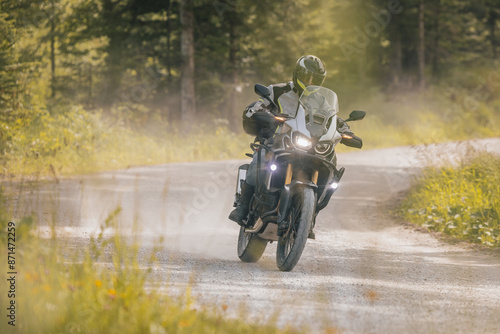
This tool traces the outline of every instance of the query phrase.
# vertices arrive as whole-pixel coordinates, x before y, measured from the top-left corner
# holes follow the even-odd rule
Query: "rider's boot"
[[[249,204],[255,190],[255,186],[250,185],[245,182],[242,187],[241,191],[241,195],[238,202],[237,207],[229,214],[229,219],[236,222],[241,226],[245,225],[243,221],[247,216],[249,212]]]

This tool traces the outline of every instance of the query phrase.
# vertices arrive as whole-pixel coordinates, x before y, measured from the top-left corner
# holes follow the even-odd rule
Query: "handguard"
[[[361,149],[363,144],[361,138],[353,134],[342,134],[342,139],[340,142],[345,145],[347,146],[356,148]]]
[[[254,114],[253,117],[255,120],[260,126],[260,127],[271,128],[275,127],[277,124],[277,122],[274,116],[270,112],[264,111],[259,111]]]

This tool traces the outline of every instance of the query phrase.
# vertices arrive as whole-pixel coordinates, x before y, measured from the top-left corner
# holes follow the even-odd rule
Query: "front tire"
[[[239,234],[237,251],[238,249],[238,256],[241,261],[251,263],[257,262],[261,257],[267,245],[267,240],[262,239],[258,235],[250,233],[246,233],[244,227],[241,227]]]
[[[299,261],[307,240],[312,222],[314,217],[315,195],[313,189],[308,187],[302,187],[293,196],[288,219],[289,225],[287,231],[280,237],[278,241],[276,258],[279,270],[284,271],[291,271]]]

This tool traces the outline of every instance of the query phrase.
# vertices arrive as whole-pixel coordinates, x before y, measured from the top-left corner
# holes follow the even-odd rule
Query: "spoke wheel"
[[[314,215],[315,195],[313,189],[306,187],[302,187],[292,198],[292,204],[288,218],[288,227],[286,232],[279,238],[278,242],[276,258],[278,268],[282,271],[291,271],[298,262],[305,246]]]

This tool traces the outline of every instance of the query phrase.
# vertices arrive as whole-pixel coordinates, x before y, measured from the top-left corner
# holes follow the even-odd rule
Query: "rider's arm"
[[[247,134],[254,135],[258,135],[260,129],[268,127],[272,127],[272,124],[266,124],[266,118],[271,122],[275,111],[275,106],[268,99],[262,98],[257,101],[253,103],[246,108],[243,113],[243,126],[244,130]],[[274,90],[274,87],[275,86],[271,85],[268,87],[271,93],[270,98],[273,101],[275,96]]]
[[[270,112],[273,107],[271,103],[270,102],[266,100],[261,98],[260,100],[248,106],[245,110],[244,115],[243,113],[243,118],[249,119],[253,117],[257,112]]]
[[[246,108],[243,114],[243,126],[244,130],[247,134],[255,136],[259,135],[260,130],[263,129],[271,128],[275,126],[274,121],[275,123],[274,116],[264,104],[258,103],[263,101],[259,101]]]
[[[337,128],[339,132],[343,135],[347,135],[349,137],[341,139],[341,143],[342,143],[348,146],[358,148],[362,148],[363,144],[362,139],[354,134],[348,125],[344,120],[339,117],[337,117]]]
[[[344,120],[339,117],[337,117],[337,130],[342,134],[346,134],[353,135],[353,133],[349,126]]]

